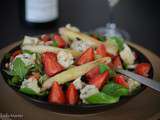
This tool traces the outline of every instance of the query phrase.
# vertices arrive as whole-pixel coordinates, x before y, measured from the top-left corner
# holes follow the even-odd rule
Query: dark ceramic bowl
[[[146,87],[143,85],[141,85],[141,87],[134,95],[123,97],[121,97],[120,101],[118,103],[110,104],[99,104],[95,105],[91,104],[87,104],[69,105],[65,105],[51,104],[47,102],[47,98],[43,98],[32,96],[27,95],[19,92],[17,87],[10,86],[7,81],[7,80],[11,78],[4,72],[3,71],[4,67],[5,69],[5,63],[9,61],[9,59],[7,59],[3,58],[1,62],[1,73],[5,81],[9,86],[10,87],[20,95],[24,97],[26,99],[30,101],[34,104],[40,107],[51,110],[55,112],[66,114],[91,114],[105,111],[112,108],[113,109],[115,107],[120,107],[118,106],[122,105],[128,101],[136,95],[140,94]],[[149,60],[139,51],[131,47],[136,53],[137,55],[137,62],[146,62],[151,64]],[[9,53],[11,53],[18,49],[20,49],[20,45],[16,47],[9,51]],[[151,70],[149,74],[149,78],[153,78],[153,68],[151,68]],[[3,97],[2,95],[1,97]]]

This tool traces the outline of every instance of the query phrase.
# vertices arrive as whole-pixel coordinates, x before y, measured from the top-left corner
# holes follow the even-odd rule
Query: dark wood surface
[[[22,25],[19,20],[19,16],[18,1],[20,0],[2,0],[1,4],[0,5],[0,48],[1,48],[21,38],[25,35],[34,35],[47,32],[51,32],[56,31],[57,27],[67,24],[65,23],[70,23],[74,25],[76,25],[83,31],[93,30],[94,29],[101,26],[105,26],[106,23],[108,19],[108,7],[106,1],[107,0],[59,0],[60,2],[60,19],[55,27],[49,29],[37,30],[27,28]],[[117,22],[120,28],[127,30],[130,34],[133,41],[155,52],[159,55],[160,55],[159,39],[160,31],[160,11],[160,2],[157,0],[121,0],[119,4],[115,7],[114,11]]]
[[[8,86],[2,78],[0,75],[0,113],[5,113],[18,114],[23,115],[24,119],[25,120],[34,120],[32,119],[39,120],[107,120],[159,120],[160,118],[160,93],[157,92],[149,88],[146,89],[141,93],[123,105],[120,106],[109,110],[102,113],[87,115],[67,115],[55,113],[53,112],[39,107],[26,100],[20,96]],[[160,73],[159,75],[160,67],[160,58],[156,55],[148,50],[138,45],[131,43],[130,42],[131,45],[139,50],[145,55],[148,57],[152,64],[154,69],[154,79],[160,80]],[[18,44],[16,43],[15,43],[0,50],[0,57],[1,59],[4,53],[5,53],[12,48]]]

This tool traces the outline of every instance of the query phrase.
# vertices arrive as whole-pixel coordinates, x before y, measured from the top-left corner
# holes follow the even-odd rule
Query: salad
[[[9,75],[10,79],[8,80],[8,84],[12,86],[17,87],[20,92],[27,95],[32,97],[47,98],[48,103],[61,104],[68,104],[72,105],[81,104],[110,104],[114,103],[119,102],[120,98],[131,95],[142,86],[140,83],[134,80],[116,72],[116,69],[125,69],[130,70],[136,73],[147,77],[152,65],[148,63],[139,63],[136,61],[137,57],[136,52],[131,49],[123,39],[115,36],[111,37],[106,37],[100,34],[96,33],[86,33],[80,32],[79,28],[69,25],[65,25],[67,26],[59,28],[58,32],[53,34],[44,34],[38,37],[25,36],[22,42],[20,49],[14,51],[4,56],[9,58],[9,61],[5,63],[5,68],[3,71]]]

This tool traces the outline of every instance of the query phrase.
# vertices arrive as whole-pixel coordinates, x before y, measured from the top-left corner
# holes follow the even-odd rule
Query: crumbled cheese
[[[72,24],[67,24],[65,27],[70,30],[74,32],[80,32],[80,31],[77,27],[70,25]]]
[[[26,53],[24,54],[20,54],[15,57],[13,61],[17,58],[21,58],[21,59],[25,64],[27,66],[35,63],[36,55],[34,54],[31,55]]]
[[[85,85],[85,83],[81,81],[81,76],[79,77],[75,80],[74,79],[73,83],[76,88],[76,89],[81,90]]]
[[[92,46],[87,42],[83,41],[74,40],[71,45],[71,48],[78,51],[82,52],[89,48],[90,47]]]
[[[130,93],[140,86],[141,84],[140,83],[136,81],[131,79],[130,77],[127,81],[129,86],[129,91]]]
[[[84,103],[85,101],[85,99],[88,98],[88,97],[93,95],[99,92],[99,90],[95,87],[97,86],[91,85],[87,85],[82,89],[80,91],[80,98]]]
[[[22,83],[21,88],[25,88],[26,87],[31,89],[37,93],[41,92],[40,91],[40,87],[38,85],[38,81],[31,78],[32,79],[24,79],[24,81]]]
[[[58,52],[57,57],[58,61],[64,68],[68,68],[72,63],[73,65],[74,60],[73,62],[73,57],[71,53],[63,51],[59,51],[61,52]]]
[[[124,63],[128,64],[126,65],[130,65],[134,64],[135,58],[135,57],[131,50],[127,44],[124,44],[124,49],[120,52],[120,56]]]
[[[40,40],[36,37],[25,36],[23,41],[22,45],[37,45],[39,41]]]

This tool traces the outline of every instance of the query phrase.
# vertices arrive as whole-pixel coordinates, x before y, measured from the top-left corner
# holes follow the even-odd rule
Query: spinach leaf
[[[25,77],[28,72],[29,69],[25,64],[20,58],[17,58],[13,63],[13,68],[12,73],[14,76],[18,76],[22,79]]]
[[[88,97],[89,98],[84,99],[88,102],[86,103],[93,104],[108,104],[115,103],[119,101],[119,97],[114,97],[106,94],[102,92],[100,92],[98,93],[93,95]]]
[[[103,92],[108,95],[116,97],[125,96],[129,94],[129,90],[126,88],[118,84],[111,82],[107,84],[103,87],[102,92]]]

